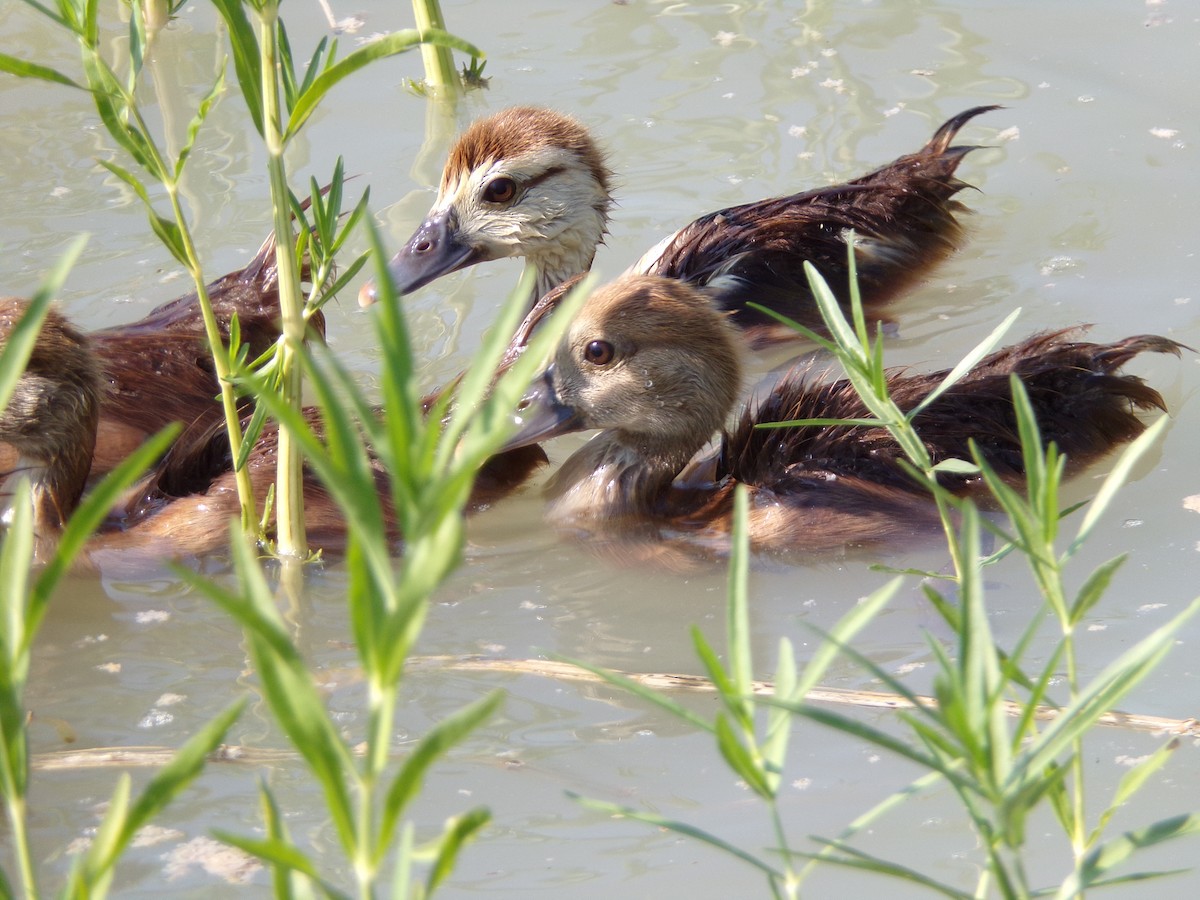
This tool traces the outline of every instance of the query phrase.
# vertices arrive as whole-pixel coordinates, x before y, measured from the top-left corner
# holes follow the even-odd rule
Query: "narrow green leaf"
[[[746,307],[772,318],[796,332],[799,337],[818,346],[827,352],[836,355],[840,353],[841,349],[835,341],[821,335],[809,328],[769,307],[753,302],[747,302]]]
[[[166,181],[170,174],[162,168],[157,150],[146,134],[136,125],[129,122],[130,103],[115,75],[96,52],[84,52],[83,61],[85,76],[92,93],[94,103],[102,122],[112,138],[141,166],[157,180]]]
[[[827,840],[814,836],[814,840],[846,855],[841,857],[830,854],[797,854],[825,863],[886,876],[906,883],[920,885],[955,900],[971,900],[975,896],[938,881],[913,868],[889,861],[849,846],[843,842]]]
[[[382,859],[390,846],[397,822],[411,800],[420,789],[425,775],[432,764],[493,715],[503,702],[504,694],[500,691],[493,691],[434,725],[418,742],[416,747],[397,774],[387,794],[377,835],[376,858]]]
[[[939,462],[932,467],[932,471],[936,473],[941,473],[961,475],[973,475],[980,472],[979,466],[971,462],[955,458],[949,458]]]
[[[866,348],[847,321],[838,301],[821,274],[810,261],[805,260],[804,269],[812,294],[824,321],[840,350],[860,362],[865,362],[868,358]]]
[[[204,726],[183,745],[166,765],[156,773],[130,807],[128,774],[122,776],[104,820],[90,848],[71,873],[75,888],[69,892],[77,896],[102,896],[111,880],[115,865],[138,831],[159,813],[194,780],[203,768],[209,755],[220,743],[244,707],[244,701],[237,701]]]
[[[835,841],[817,837],[813,839],[825,842],[824,850],[812,855],[801,876],[805,874],[818,862],[822,861],[831,854],[835,846],[839,846],[870,827],[889,813],[911,804],[911,798],[943,782],[939,772],[928,772],[910,784],[896,791],[854,819],[840,832]]]
[[[129,17],[128,36],[128,56],[130,60],[130,69],[128,74],[127,89],[131,95],[134,92],[144,64],[144,54],[146,42],[146,35],[144,18],[140,9],[133,9]]]
[[[750,788],[766,800],[773,800],[774,794],[769,779],[744,745],[740,742],[727,717],[719,712],[715,718],[715,728],[718,747],[722,755],[736,774],[745,781]]]
[[[150,213],[149,222],[153,231],[180,264],[187,267],[190,261],[186,249],[181,229],[175,221]]]
[[[188,126],[185,143],[179,152],[174,168],[175,178],[179,179],[182,175],[184,168],[193,148],[199,132],[209,113],[224,89],[225,67],[221,66],[218,72],[212,88],[202,100]]]
[[[426,894],[430,896],[453,870],[459,853],[468,841],[475,837],[491,820],[491,813],[486,808],[477,808],[450,819],[439,842],[434,862],[426,878]]]
[[[193,735],[152,778],[131,807],[123,835],[125,842],[131,841],[138,830],[150,821],[190,784],[202,771],[210,754],[222,743],[228,731],[241,714],[247,703],[243,698],[231,704]]]
[[[176,574],[219,605],[242,625],[266,697],[277,720],[317,778],[324,792],[327,807],[344,847],[351,848],[355,845],[354,807],[345,783],[345,773],[354,769],[354,761],[337,728],[330,720],[305,663],[286,632],[249,541],[235,538],[231,543],[240,589],[238,595],[181,567],[175,567]]]
[[[693,639],[693,645],[709,679],[713,684],[722,703],[738,723],[741,730],[753,730],[753,710],[749,699],[734,683],[722,665],[716,652],[697,627],[693,626],[691,630]]]
[[[773,793],[778,791],[778,782],[784,767],[791,730],[791,716],[785,708],[771,705],[768,709],[766,733],[760,747],[768,775],[768,780]],[[781,637],[772,695],[786,701],[802,699],[796,696],[797,672],[793,646],[786,637]]]
[[[750,698],[753,692],[753,669],[748,607],[748,584],[750,555],[748,521],[748,489],[743,485],[738,485],[735,491],[733,525],[727,581],[726,626],[729,667],[732,689],[741,700],[737,705],[741,727],[753,736],[753,710]]]
[[[1108,588],[1114,575],[1127,558],[1127,553],[1121,555],[1098,566],[1091,574],[1077,593],[1070,611],[1070,624],[1076,625],[1083,621]]]
[[[289,140],[298,133],[331,88],[349,75],[374,61],[407,51],[424,42],[454,48],[475,56],[484,55],[476,48],[467,42],[439,30],[420,32],[413,30],[404,30],[387,35],[354,51],[341,60],[331,65],[312,81],[300,96],[291,112],[284,134],[284,141]],[[234,0],[219,0],[220,5]]]
[[[758,429],[764,429],[843,426],[848,427],[884,427],[887,423],[881,420],[872,418],[852,418],[846,419],[824,418],[808,418],[765,423],[757,423],[754,427]]]
[[[0,353],[0,409],[6,408],[18,382],[24,373],[26,364],[39,335],[53,299],[53,294],[44,285],[30,302],[19,320],[12,330]],[[61,286],[61,280],[54,287],[56,292]],[[77,241],[77,249],[83,245]]]
[[[262,90],[261,61],[256,33],[246,14],[243,4],[238,0],[213,0],[227,26],[234,60],[235,71],[241,92],[256,129],[260,135],[265,135]]]
[[[1034,779],[1093,724],[1100,715],[1115,708],[1120,699],[1135,687],[1169,650],[1179,629],[1200,609],[1200,599],[1192,602],[1184,611],[1140,641],[1103,669],[1023,751],[1014,764],[1005,789],[1013,789],[1027,779]]]
[[[153,214],[153,206],[146,188],[138,178],[126,169],[118,164],[104,160],[97,160],[98,163],[132,188],[148,210]]]
[[[87,88],[54,69],[14,57],[7,54],[0,53],[0,71],[9,73],[21,77],[38,79],[67,86],[81,90],[87,90]]]
[[[785,875],[767,862],[707,832],[685,823],[614,804],[583,797],[568,790],[566,795],[584,807],[616,817],[627,818],[690,837],[723,851],[751,865],[771,879],[782,879]]]
[[[339,900],[350,900],[351,895],[341,891],[321,877],[314,864],[299,848],[289,842],[271,838],[252,838],[234,834],[218,828],[213,830],[213,836],[222,842],[238,849],[269,864],[274,869],[285,873],[297,872],[312,880],[329,897]]]
[[[819,684],[831,664],[841,655],[843,648],[850,645],[853,639],[867,624],[871,622],[895,595],[903,584],[903,578],[894,578],[857,603],[836,623],[831,631],[824,635],[825,639],[805,666],[791,698],[782,698],[800,701]]]
[[[923,769],[937,773],[963,790],[973,790],[975,786],[970,779],[936,757],[926,753],[885,732],[830,710],[808,703],[786,704],[794,713],[874,745],[913,762]]]
[[[1128,859],[1135,851],[1181,837],[1200,834],[1200,813],[1166,818],[1144,828],[1127,832],[1120,837],[1098,847],[1085,857],[1080,868],[1063,882],[1056,896],[1063,899],[1079,896],[1116,866]],[[1140,878],[1149,877],[1143,873]]]
[[[127,820],[132,781],[127,771],[119,775],[103,819],[93,835],[87,852],[77,857],[69,876],[66,896],[90,898],[94,896],[104,896],[112,876],[113,862],[120,853],[123,827]]]
[[[959,381],[979,362],[996,348],[1004,336],[1022,312],[1021,308],[1017,307],[981,341],[959,361],[934,389],[907,413],[909,421],[913,421],[923,411],[947,390]]]
[[[391,882],[390,897],[395,898],[408,898],[414,896],[413,891],[414,878],[413,873],[413,866],[415,855],[414,842],[414,825],[409,822],[402,827],[399,843],[396,849],[394,867]]]
[[[260,803],[267,839],[278,844],[291,844],[286,824],[277,802],[265,777],[259,779],[259,791]],[[272,879],[277,900],[294,900],[290,868],[280,865],[272,865]]]
[[[0,549],[0,613],[3,630],[0,639],[3,652],[0,664],[0,794],[9,804],[10,816],[14,815],[14,803],[26,797],[29,771],[28,766],[27,712],[23,700],[30,662],[29,647],[32,643],[28,620],[28,588],[34,550],[33,516],[28,479],[20,479],[10,499],[11,518]]]
[[[1126,772],[1120,780],[1116,791],[1109,807],[1102,812],[1088,840],[1088,846],[1095,845],[1100,839],[1113,815],[1143,787],[1151,776],[1160,770],[1180,745],[1178,738],[1173,738],[1162,745],[1153,753]]]
[[[624,676],[579,660],[555,656],[551,653],[551,658],[560,660],[576,667],[592,673],[611,685],[642,699],[662,709],[678,719],[709,733],[715,732],[713,724],[690,709],[674,701],[666,694],[648,687]]]
[[[290,113],[294,106],[296,99],[309,89],[316,78],[332,60],[336,52],[336,41],[334,41],[330,50],[330,59],[322,60],[327,43],[326,38],[322,38],[315,49],[308,64],[304,69],[304,77],[301,83],[296,87],[293,77],[293,91],[288,100],[287,108]],[[281,50],[283,49],[286,36],[281,29]],[[290,45],[287,50],[290,59]]]
[[[1148,427],[1139,437],[1123,449],[1096,496],[1088,507],[1078,532],[1067,554],[1072,556],[1086,539],[1100,518],[1106,511],[1116,493],[1129,480],[1132,470],[1145,453],[1158,441],[1169,422],[1169,417],[1163,416]]]

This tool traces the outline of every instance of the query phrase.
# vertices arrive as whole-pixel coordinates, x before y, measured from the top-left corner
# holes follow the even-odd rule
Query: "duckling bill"
[[[848,381],[811,379],[808,370],[792,370],[762,403],[742,409],[733,428],[722,430],[739,394],[742,371],[739,340],[734,325],[696,289],[679,281],[647,275],[621,278],[592,295],[560,344],[552,363],[526,395],[518,414],[521,427],[507,446],[514,447],[572,431],[596,429],[600,432],[564,463],[547,485],[550,520],[574,530],[620,537],[626,530],[715,549],[725,546],[731,521],[733,490],[741,482],[752,491],[750,537],[755,550],[816,552],[909,539],[936,526],[938,519],[929,495],[898,464],[903,452],[883,427],[837,426],[758,430],[756,424],[806,418],[870,418]],[[1141,352],[1180,353],[1180,344],[1149,334],[1107,344],[1079,341],[1077,329],[1036,335],[990,355],[916,417],[915,424],[934,461],[970,457],[968,442],[973,440],[1000,475],[1018,483],[1025,475],[1008,380],[1014,373],[1023,381],[1041,426],[1043,441],[1056,443],[1076,471],[1144,430],[1137,411],[1166,408],[1159,393],[1120,368]],[[912,375],[893,371],[887,378],[890,392],[902,409],[913,409],[947,374]],[[962,495],[981,489],[978,477],[946,476],[945,485]],[[695,456],[719,432],[719,449],[702,460]]]

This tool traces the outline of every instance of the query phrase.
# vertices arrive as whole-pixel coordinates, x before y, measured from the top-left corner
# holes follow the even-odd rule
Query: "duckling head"
[[[611,206],[610,175],[601,153],[585,127],[574,118],[546,109],[516,106],[475,122],[463,133],[452,150],[444,170],[437,199],[424,222],[389,263],[388,271],[398,293],[410,293],[443,275],[480,262],[509,257],[524,257],[537,274],[536,297],[570,277],[587,270],[604,235]],[[369,281],[360,292],[360,303],[367,305],[376,299],[376,287]]]
[[[520,429],[509,445],[518,446],[572,431],[601,429],[605,434],[597,441],[672,478],[722,425],[739,395],[742,376],[740,341],[727,315],[716,310],[701,291],[676,280],[652,276],[624,276],[590,296],[557,349],[553,362],[524,398],[518,413]]]
[[[20,458],[15,470],[9,474],[0,495],[11,493],[7,479],[27,475],[33,484],[36,528],[60,528],[80,497],[90,469],[104,381],[97,361],[85,337],[55,310],[49,311],[23,372],[6,407],[0,415],[0,439],[14,447]],[[0,345],[5,347],[28,305],[22,299],[0,297]]]

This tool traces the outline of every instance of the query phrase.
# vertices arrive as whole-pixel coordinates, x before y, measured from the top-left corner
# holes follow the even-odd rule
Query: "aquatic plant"
[[[340,279],[332,279],[332,259],[365,206],[365,195],[351,218],[341,223],[342,170],[340,160],[330,181],[332,202],[323,209],[313,192],[314,223],[305,220],[303,206],[289,186],[285,152],[331,89],[347,77],[371,63],[431,42],[479,56],[475,47],[438,29],[396,31],[338,58],[337,42],[322,39],[307,60],[294,56],[276,0],[212,0],[227,26],[236,79],[252,123],[266,149],[274,228],[280,239],[277,246],[282,335],[275,349],[271,386],[294,409],[300,408],[301,372],[294,356],[305,337],[307,320],[363,263],[355,260]],[[0,71],[90,91],[107,134],[142,172],[140,176],[114,160],[99,161],[132,190],[145,205],[152,230],[191,277],[200,305],[234,459],[239,463],[237,483],[243,530],[256,532],[255,497],[243,463],[255,436],[242,434],[234,380],[249,370],[232,324],[227,348],[214,315],[180,191],[184,170],[206,118],[225,89],[225,66],[218,68],[210,91],[199,104],[180,149],[173,156],[142,113],[137,94],[152,26],[165,18],[162,4],[138,4],[129,20],[127,42],[110,42],[119,48],[110,62],[104,51],[111,44],[100,28],[99,5],[95,0],[57,0],[53,8],[32,0],[25,1],[75,39],[81,52],[81,81],[35,62],[0,53]],[[280,433],[279,462],[274,501],[277,509],[273,547],[283,557],[307,557],[301,489],[301,457],[289,431]],[[323,275],[307,298],[302,291],[300,261],[306,251],[314,259],[314,270]],[[169,214],[161,216],[147,186],[156,182],[165,193]],[[301,213],[301,237],[291,240],[293,214]],[[166,16],[179,9],[167,4]]]
[[[388,283],[375,320],[382,361],[383,404],[377,411],[331,355],[316,362],[306,353],[301,357],[317,394],[324,438],[269,392],[263,398],[274,416],[295,435],[307,461],[336,500],[348,523],[346,558],[348,616],[367,691],[366,731],[348,742],[326,708],[313,675],[289,635],[252,547],[235,536],[233,547],[240,588],[233,592],[184,570],[179,573],[225,609],[244,628],[261,690],[276,718],[322,788],[333,825],[356,879],[358,896],[373,896],[374,889],[389,882],[393,897],[426,896],[446,877],[461,846],[490,820],[488,810],[476,809],[452,818],[426,855],[432,858],[423,888],[412,887],[413,833],[407,826],[399,832],[399,851],[392,857],[403,813],[417,793],[429,766],[498,708],[502,696],[494,691],[430,729],[398,766],[393,758],[393,725],[405,664],[419,637],[431,595],[459,564],[464,540],[464,512],[478,468],[499,449],[511,429],[512,410],[582,298],[586,284],[542,327],[518,361],[496,381],[496,369],[524,312],[530,285],[527,281],[515,290],[468,372],[426,414],[416,384],[410,338],[403,312]],[[334,896],[338,892],[287,834],[269,784],[261,785],[267,838],[220,834],[223,839],[273,866],[277,885],[303,875]],[[404,535],[399,557],[384,525],[384,505],[394,508]],[[391,475],[390,496],[380,497],[369,454]],[[373,250],[382,284],[386,281],[383,248],[372,230]],[[361,742],[361,756],[351,748]]]
[[[122,493],[168,445],[178,429],[168,429],[148,441],[92,489],[65,526],[48,562],[36,573],[33,567],[35,546],[29,480],[21,479],[8,502],[9,515],[0,553],[0,719],[0,789],[12,838],[14,860],[22,895],[29,898],[38,896],[37,878],[27,830],[29,764],[24,701],[33,644],[55,589],[84,545]],[[70,896],[102,897],[107,892],[116,862],[135,834],[191,782],[240,712],[244,702],[237,701],[192,737],[131,802],[130,776],[124,774],[118,782],[103,821],[90,846],[74,868],[67,892]],[[7,405],[51,302],[86,242],[78,239],[44,281],[0,355],[0,407]],[[7,897],[17,895],[4,870],[0,867],[0,893]]]
[[[922,573],[925,596],[954,634],[949,646],[928,638],[936,669],[934,699],[918,697],[897,678],[854,649],[852,637],[883,608],[901,583],[897,577],[863,600],[831,630],[801,669],[790,641],[781,639],[772,691],[755,693],[750,650],[746,500],[741,496],[729,575],[726,665],[698,629],[692,632],[697,653],[724,707],[709,721],[666,696],[620,676],[577,663],[711,734],[726,765],[765,803],[777,843],[767,855],[750,851],[686,823],[627,807],[580,798],[587,806],[686,834],[748,862],[766,877],[772,897],[795,897],[816,864],[837,865],[897,878],[950,897],[1075,897],[1092,887],[1144,880],[1167,872],[1115,872],[1138,849],[1200,832],[1200,814],[1173,815],[1114,838],[1105,832],[1114,814],[1167,760],[1179,741],[1171,739],[1125,775],[1107,806],[1090,816],[1085,806],[1084,740],[1101,716],[1113,708],[1164,658],[1181,626],[1200,609],[1200,599],[1103,668],[1089,683],[1080,679],[1074,643],[1076,631],[1100,599],[1125,556],[1100,565],[1073,594],[1066,587],[1065,570],[1137,462],[1162,433],[1166,418],[1160,419],[1121,453],[1064,551],[1057,548],[1064,515],[1058,500],[1065,460],[1051,444],[1043,453],[1036,420],[1020,380],[1012,382],[1027,477],[1021,492],[994,474],[980,454],[934,467],[911,423],[920,410],[991,350],[1016,315],[1015,311],[963,360],[923,404],[905,414],[887,395],[881,337],[871,340],[856,296],[848,323],[828,288],[810,267],[813,289],[831,336],[806,335],[836,356],[873,418],[856,424],[884,425],[905,450],[911,473],[928,487],[940,513],[954,574]],[[792,717],[807,719],[916,764],[927,773],[861,815],[834,838],[818,839],[818,851],[792,847],[778,803]],[[903,815],[907,798],[946,784],[960,802],[980,845],[979,882],[967,892],[903,863],[878,857],[854,846],[853,839],[887,813]],[[1015,648],[999,649],[987,620],[983,570],[1008,552],[1023,558],[1058,629],[1053,650],[1038,664],[1025,659],[1046,618],[1035,614]],[[903,738],[805,698],[838,656],[852,660],[893,692],[901,708],[896,717],[910,735]],[[1069,871],[1058,885],[1031,885],[1026,864],[1027,822],[1035,810],[1048,805],[1063,830],[1071,850]],[[979,472],[1012,532],[981,516],[974,502],[954,496],[937,485],[938,471]],[[998,533],[1005,546],[987,558],[982,553],[980,535],[985,527]],[[854,425],[821,419],[776,425]],[[1057,698],[1055,681],[1065,669],[1065,696]],[[953,598],[934,586],[944,580],[953,585]],[[1048,705],[1056,711],[1045,725],[1038,714]]]

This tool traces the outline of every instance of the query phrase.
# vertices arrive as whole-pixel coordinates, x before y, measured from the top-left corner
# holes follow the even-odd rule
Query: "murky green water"
[[[1013,334],[1090,321],[1099,340],[1155,331],[1200,348],[1200,261],[1194,211],[1200,188],[1200,17],[1188,2],[932,3],[489,3],[445,2],[449,27],[488,50],[491,86],[442,120],[402,86],[419,71],[417,56],[390,61],[341,87],[290,162],[298,172],[324,179],[338,153],[371,189],[374,208],[397,246],[427,209],[447,145],[462,123],[511,103],[540,103],[574,112],[596,130],[618,175],[619,209],[597,267],[612,277],[670,229],[709,209],[850,177],[919,146],[945,117],[982,102],[1008,106],[971,124],[963,139],[989,146],[969,156],[959,173],[982,191],[964,196],[974,213],[970,243],[894,309],[899,329],[889,359],[921,368],[951,365],[1017,304],[1025,310]],[[763,812],[725,770],[709,740],[610,690],[520,674],[481,674],[427,667],[409,678],[398,743],[497,684],[510,694],[502,714],[434,773],[416,814],[426,824],[478,803],[491,806],[496,824],[464,856],[448,895],[610,897],[751,896],[762,884],[751,869],[691,842],[580,809],[566,789],[680,818],[754,849],[772,840]],[[630,671],[696,672],[686,628],[694,622],[720,641],[725,574],[715,567],[683,575],[610,565],[559,539],[542,524],[534,491],[473,521],[467,563],[437,599],[420,653],[522,659],[555,652]],[[35,657],[29,697],[34,755],[72,748],[139,745],[174,747],[252,683],[238,630],[211,606],[168,579],[76,579],[57,597]],[[92,161],[109,146],[82,94],[0,78],[0,146],[7,213],[0,224],[5,292],[27,294],[70,235],[94,235],[62,298],[69,315],[90,328],[128,320],[184,289],[166,254],[149,235],[141,207]],[[1200,517],[1182,502],[1198,492],[1197,357],[1141,359],[1135,369],[1161,388],[1174,414],[1171,429],[1077,561],[1077,578],[1120,551],[1131,557],[1079,639],[1087,674],[1176,613],[1200,589]],[[252,834],[258,826],[255,778],[270,776],[299,841],[325,851],[334,841],[316,790],[296,764],[214,766],[160,824],[174,831],[130,856],[120,875],[118,895],[211,894],[219,877],[185,863],[214,826]],[[214,114],[188,183],[198,238],[215,275],[245,261],[269,228],[263,165],[236,99],[227,95]],[[795,843],[839,828],[917,773],[866,748],[803,725],[796,734],[784,811]],[[760,568],[753,575],[753,625],[763,678],[780,635],[811,647],[811,626],[826,627],[884,579],[859,558]],[[520,268],[497,263],[437,283],[409,301],[429,384],[462,367]],[[863,846],[965,887],[974,883],[973,844],[952,799],[936,792],[875,827]],[[350,735],[361,726],[337,564],[316,575],[289,615]],[[67,846],[96,822],[95,807],[111,793],[115,769],[37,773],[34,785],[34,843],[49,885],[68,866]],[[160,117],[183,128],[223,52],[207,9],[189,9],[164,37],[154,59]],[[855,646],[920,691],[929,687],[927,631],[941,632],[914,582]],[[1178,718],[1196,714],[1198,622],[1127,704],[1129,710]],[[1117,821],[1118,829],[1200,807],[1196,749],[1189,745]],[[1009,560],[989,573],[991,624],[1009,646],[1040,611],[1022,566]],[[3,50],[73,66],[73,49],[12,3],[0,7]],[[1096,734],[1089,757],[1096,804],[1156,738],[1110,730]],[[330,344],[366,380],[375,369],[367,318],[350,297],[329,311]],[[1056,825],[1045,818],[1030,824],[1036,874],[1057,881],[1065,863]],[[335,13],[366,11],[363,33],[409,26],[407,6],[374,0]],[[884,884],[831,870],[811,881],[810,896],[855,896]],[[309,47],[327,28],[314,3],[286,9],[294,47]],[[266,749],[282,745],[264,710],[251,707],[231,739]],[[1194,865],[1194,841],[1148,854],[1142,867]],[[1195,897],[1200,874],[1158,883],[1154,897]],[[933,546],[889,561],[939,569],[945,556]],[[868,678],[843,665],[830,683],[871,688]],[[1095,490],[1100,469],[1073,484],[1074,500]],[[712,699],[683,698],[706,712]]]

